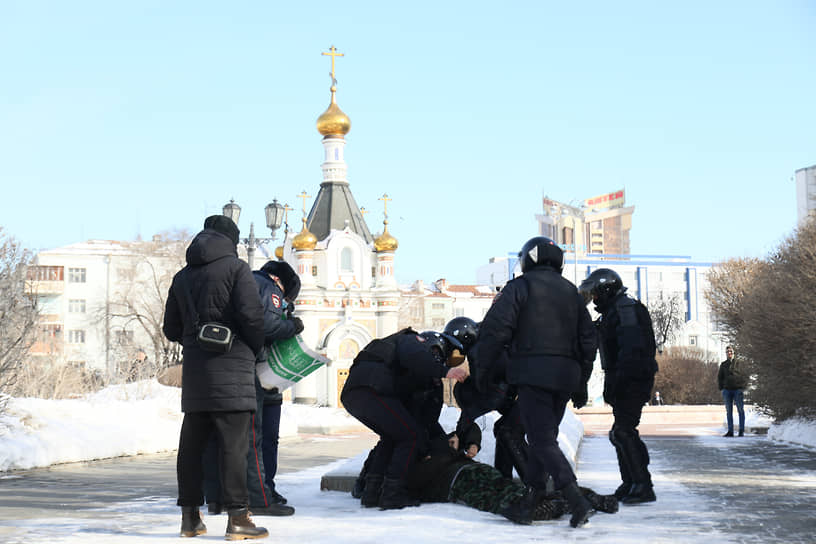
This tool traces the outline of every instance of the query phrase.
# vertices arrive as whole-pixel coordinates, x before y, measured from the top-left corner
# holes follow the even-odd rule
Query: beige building
[[[580,254],[601,254],[624,255],[630,254],[630,239],[629,234],[632,227],[632,216],[634,212],[634,206],[625,206],[625,194],[624,189],[585,199],[580,206],[555,201],[545,196],[542,201],[543,213],[536,216],[539,225],[538,234],[554,239],[566,251]]]

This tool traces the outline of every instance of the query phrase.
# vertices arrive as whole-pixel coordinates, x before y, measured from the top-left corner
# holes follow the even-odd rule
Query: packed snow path
[[[566,519],[537,523],[530,527],[517,526],[497,516],[450,504],[434,504],[397,511],[364,510],[347,493],[319,491],[320,476],[328,470],[326,465],[280,475],[278,485],[298,511],[290,518],[257,517],[256,521],[270,529],[269,541],[345,543],[391,542],[415,544],[419,542],[459,543],[477,535],[482,543],[537,540],[618,543],[642,542],[661,543],[812,543],[816,527],[816,453],[812,449],[778,443],[756,435],[734,440],[713,436],[645,436],[651,455],[658,502],[645,505],[624,507],[615,515],[597,514],[584,529],[570,529]],[[101,481],[83,486],[81,471],[76,471],[76,479],[60,477],[51,489],[43,489],[48,469],[27,471],[0,480],[0,501],[8,508],[8,491],[26,486],[26,481],[38,484],[40,494],[18,494],[17,501],[27,496],[38,497],[30,504],[14,504],[19,510],[34,509],[41,513],[19,517],[0,515],[0,542],[121,543],[178,541],[179,514],[173,496],[152,493],[134,501],[130,492],[117,494],[116,487],[129,479],[146,480],[145,471],[157,471],[152,477],[168,481],[163,490],[172,489],[175,473],[172,455],[162,464],[146,458],[142,467],[138,457],[105,463],[122,463],[117,483]],[[586,436],[581,444],[578,481],[601,492],[609,492],[617,486],[617,468],[612,448],[604,436]],[[90,501],[107,505],[75,513],[48,503],[48,497],[80,492]],[[226,517],[204,515],[210,533],[201,540],[223,540]],[[326,448],[336,448],[339,437],[325,437]]]

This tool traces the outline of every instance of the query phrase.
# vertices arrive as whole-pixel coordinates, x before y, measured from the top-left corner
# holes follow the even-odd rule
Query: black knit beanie
[[[292,267],[284,261],[272,261],[270,260],[262,266],[261,271],[278,277],[283,285],[284,289],[284,295],[287,300],[293,301],[297,298],[301,286],[301,282],[298,276]]]
[[[227,236],[233,243],[237,245],[239,241],[239,229],[235,223],[229,218],[223,215],[213,215],[206,218],[204,224],[204,228],[214,230]]]

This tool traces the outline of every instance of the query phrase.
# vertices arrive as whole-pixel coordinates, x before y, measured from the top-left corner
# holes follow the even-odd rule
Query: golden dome
[[[382,234],[374,240],[375,252],[395,251],[398,246],[398,241],[387,231],[387,219],[384,223],[384,230]]]
[[[279,246],[275,249],[274,253],[277,259],[279,260],[283,260],[284,250],[283,246]]]
[[[301,232],[292,239],[292,247],[296,250],[311,250],[315,248],[318,239],[306,228],[306,218],[303,218],[303,227]]]
[[[332,86],[332,96],[330,105],[326,111],[319,117],[316,123],[318,131],[325,137],[334,136],[338,136],[342,137],[350,131],[351,123],[349,118],[338,106],[335,99],[335,93],[336,87]]]

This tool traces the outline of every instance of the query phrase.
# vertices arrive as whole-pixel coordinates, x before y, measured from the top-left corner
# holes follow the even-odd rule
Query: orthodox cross
[[[384,215],[387,220],[387,202],[392,200],[392,199],[388,197],[388,195],[384,193],[382,197],[377,200],[379,200],[384,202]]]
[[[304,189],[298,196],[297,194],[297,198],[301,198],[303,199],[302,210],[304,218],[306,217],[306,211],[305,206],[306,200],[307,198],[311,198],[311,195],[308,195]]]
[[[332,61],[331,76],[333,84],[336,84],[335,69],[335,58],[339,56],[340,57],[344,56],[344,54],[338,53],[336,48],[332,45],[330,48],[330,52],[322,52],[321,55],[326,56],[332,56]]]

